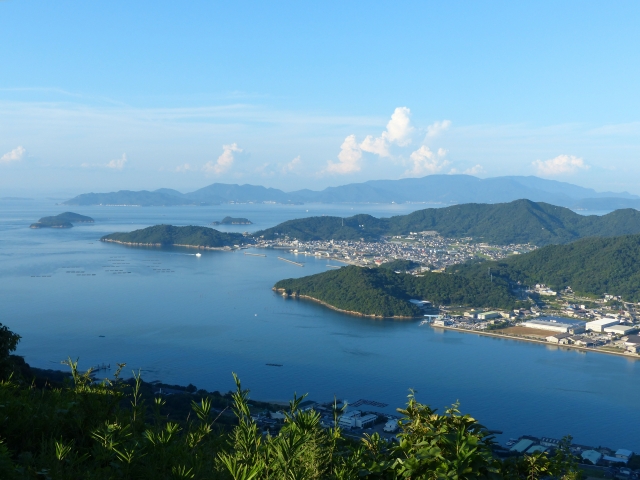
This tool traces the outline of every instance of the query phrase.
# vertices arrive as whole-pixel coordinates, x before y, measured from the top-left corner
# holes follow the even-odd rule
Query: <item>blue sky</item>
[[[537,175],[606,190],[640,192],[640,52],[640,2],[224,2],[85,2],[0,1],[2,29],[0,95],[0,196],[39,193],[66,195],[85,192],[168,187],[188,191],[214,182],[262,184],[287,190],[322,187],[372,179],[466,172],[480,176]]]

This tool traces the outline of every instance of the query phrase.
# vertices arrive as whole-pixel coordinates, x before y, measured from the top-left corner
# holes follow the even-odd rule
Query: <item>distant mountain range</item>
[[[524,198],[538,202],[544,202],[575,209],[598,210],[609,210],[623,208],[640,208],[640,196],[627,193],[601,192],[567,183],[530,176],[510,176],[482,179],[467,175],[430,175],[425,177],[394,180],[377,180],[332,187],[319,191],[305,189],[291,192],[260,186],[216,183],[192,192],[184,194],[178,191],[164,188],[153,191],[122,191],[107,193],[85,193],[63,203],[67,205],[129,205],[152,206],[197,205],[228,203],[257,203],[272,202],[285,204],[298,203],[397,203],[414,202],[447,205],[467,203],[502,203]]]
[[[256,232],[253,236],[268,239],[277,239],[285,236],[303,241],[326,240],[356,240],[377,241],[382,236],[405,235],[411,232],[436,231],[444,237],[457,238],[472,237],[477,241],[503,245],[532,243],[538,246],[567,243],[589,236],[613,236],[640,233],[640,211],[632,209],[622,209],[600,216],[595,215],[583,216],[567,208],[528,200],[517,200],[509,203],[489,204],[472,203],[441,208],[430,208],[388,218],[378,218],[364,214],[344,218],[329,216],[321,216],[290,220],[271,228]]]

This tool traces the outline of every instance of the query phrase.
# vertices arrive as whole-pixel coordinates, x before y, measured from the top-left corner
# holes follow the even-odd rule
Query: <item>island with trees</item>
[[[252,222],[246,218],[236,218],[228,216],[226,216],[220,221],[216,221],[212,222],[212,225],[250,225],[254,223]]]
[[[233,247],[251,243],[251,238],[238,233],[221,232],[211,228],[196,226],[185,226],[158,225],[125,233],[115,233],[103,236],[100,240],[104,242],[111,242],[134,246],[147,246],[160,247],[175,246],[206,249],[220,249]]]
[[[74,223],[94,223],[94,219],[90,217],[70,212],[65,212],[55,216],[49,216],[41,218],[35,223],[31,224],[30,228],[36,229],[45,228],[72,228]]]

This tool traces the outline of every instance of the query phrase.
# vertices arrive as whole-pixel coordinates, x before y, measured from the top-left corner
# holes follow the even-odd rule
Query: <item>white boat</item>
[[[420,322],[419,326],[427,325],[431,322],[427,319],[425,319]]]
[[[195,256],[197,257],[201,257],[202,254],[200,253],[196,253]]]

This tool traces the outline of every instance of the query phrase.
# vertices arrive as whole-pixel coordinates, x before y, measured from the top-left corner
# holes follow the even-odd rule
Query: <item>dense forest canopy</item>
[[[175,245],[184,245],[216,248],[246,243],[249,241],[242,234],[234,233],[220,232],[212,228],[195,226],[188,226],[180,227],[168,225],[158,225],[125,233],[114,233],[102,237],[101,241],[111,241],[136,244],[157,244],[166,246]]]
[[[285,292],[290,295],[304,295],[326,303],[338,309],[362,314],[386,317],[401,316],[420,316],[420,309],[408,301],[413,298],[427,300],[437,305],[461,305],[477,307],[512,308],[518,305],[516,297],[511,293],[507,282],[501,278],[491,280],[487,275],[470,275],[446,274],[426,272],[421,277],[402,273],[398,274],[389,269],[349,266],[301,278],[281,280],[275,284],[274,289]]]
[[[601,238],[595,237],[582,239],[566,245],[550,245],[526,254],[513,256],[499,261],[491,261],[473,264],[463,264],[450,267],[447,271],[469,277],[478,276],[486,273],[490,267],[494,278],[500,278],[506,282],[521,282],[528,285],[543,283],[556,290],[570,286],[577,293],[600,296],[606,293],[622,296],[626,301],[640,302],[640,235],[627,235],[613,238]]]
[[[431,208],[417,211],[410,214],[388,218],[378,218],[363,214],[345,218],[335,217],[313,217],[288,221],[271,228],[257,232],[255,236],[262,236],[266,239],[275,239],[287,236],[303,241],[324,240],[355,240],[375,241],[386,235],[405,235],[411,232],[437,231],[441,236],[455,238],[472,237],[477,241],[502,245],[531,243],[539,246],[566,243],[588,236],[613,236],[640,233],[640,212],[633,209],[618,210],[603,216],[584,216],[562,207],[522,199],[508,203],[496,204],[465,204],[442,208]]]

